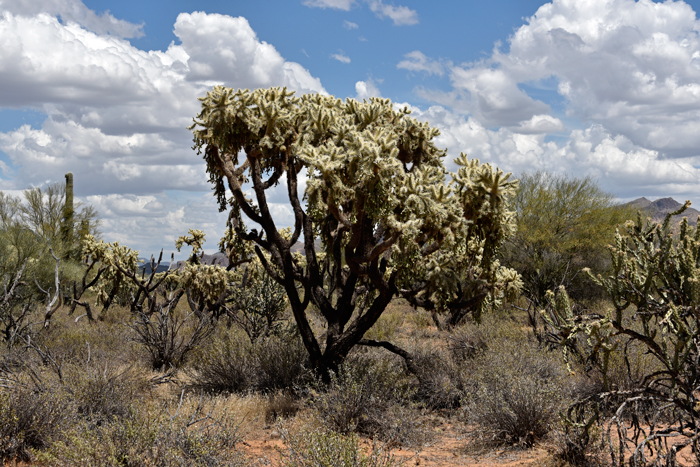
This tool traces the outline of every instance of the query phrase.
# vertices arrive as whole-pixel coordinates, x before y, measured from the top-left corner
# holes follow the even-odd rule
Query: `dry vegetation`
[[[390,338],[412,352],[420,372],[417,376],[408,372],[402,359],[381,349],[358,347],[326,387],[308,369],[307,354],[292,328],[252,342],[240,327],[224,320],[178,366],[154,371],[152,354],[132,326],[138,319],[125,308],[113,307],[103,319],[93,322],[68,315],[67,308],[56,312],[54,321],[22,344],[0,350],[0,453],[3,459],[42,465],[265,465],[263,461],[292,466],[352,465],[373,466],[420,462],[421,454],[452,439],[449,450],[453,462],[471,462],[489,452],[520,452],[537,446],[538,461],[553,461],[565,450],[564,428],[557,415],[577,392],[597,383],[566,371],[561,356],[538,344],[525,324],[527,316],[504,312],[487,315],[479,325],[470,321],[451,332],[435,330],[430,316],[397,299],[369,333],[376,339]],[[264,450],[260,443],[272,438],[279,448]],[[184,306],[174,314],[186,314]]]
[[[673,231],[669,214],[662,226],[640,218],[614,234],[613,225],[627,215],[590,181],[540,175],[524,178],[519,190],[508,174],[461,154],[448,183],[441,159],[445,153],[430,142],[439,132],[378,98],[362,103],[321,96],[294,98],[285,90],[235,91],[217,87],[203,99],[203,109],[192,127],[222,210],[232,209],[221,246],[230,262],[228,268],[200,264],[205,234],[197,229],[175,241],[178,252],[185,244],[193,249],[184,266],[157,273],[160,260],[151,259],[149,275],[139,267],[138,252],[120,244],[99,242],[91,235],[88,212],[80,229],[74,222],[72,201],[55,205],[52,230],[30,223],[32,213],[44,211],[42,191],[26,191],[24,200],[0,195],[0,461],[23,465],[74,466],[234,466],[277,465],[289,467],[426,465],[651,466],[698,465],[700,452],[700,232],[683,223]],[[296,222],[294,229],[277,230],[264,195],[285,175]],[[297,193],[296,178],[305,166],[310,177],[304,194]],[[249,176],[253,183],[257,204],[243,192]],[[586,264],[603,274],[596,278],[580,270]],[[261,227],[247,230],[241,213]],[[72,199],[72,177],[67,176],[66,200]],[[516,213],[509,211],[510,199],[517,194]],[[293,248],[303,240],[303,253]]]

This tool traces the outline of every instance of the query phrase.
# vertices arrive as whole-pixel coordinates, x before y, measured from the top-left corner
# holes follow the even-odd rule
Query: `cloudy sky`
[[[412,107],[415,116],[441,128],[439,143],[454,157],[462,151],[514,173],[537,170],[591,176],[620,199],[672,197],[700,202],[700,25],[696,15],[700,0],[653,2],[649,0],[488,0],[435,1],[401,0],[200,0],[195,2],[184,0],[0,0],[0,190],[17,194],[21,189],[62,180],[65,172],[73,171],[77,198],[97,207],[103,219],[104,240],[122,241],[146,256],[163,248],[171,252],[176,237],[196,227],[208,233],[208,251],[214,250],[226,218],[217,212],[201,159],[191,150],[191,134],[186,128],[198,111],[198,100],[213,84],[251,88],[284,85],[300,93],[321,92],[343,97],[383,96]],[[289,208],[280,203],[275,210],[283,224]]]

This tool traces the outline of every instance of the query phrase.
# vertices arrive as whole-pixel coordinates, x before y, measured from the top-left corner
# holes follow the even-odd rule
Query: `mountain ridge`
[[[651,201],[644,197],[642,197],[624,204],[624,206],[629,206],[637,209],[643,212],[655,222],[662,223],[666,215],[681,208],[684,204],[677,201],[671,197],[661,198],[654,201]],[[672,221],[676,223],[681,221],[683,217],[687,217],[689,225],[696,226],[700,215],[700,211],[691,207],[689,207],[686,211],[679,215],[673,216]]]

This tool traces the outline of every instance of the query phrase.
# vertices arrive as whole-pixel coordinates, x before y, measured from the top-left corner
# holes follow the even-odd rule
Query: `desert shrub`
[[[255,262],[246,266],[240,286],[232,288],[230,300],[237,311],[231,315],[233,319],[253,343],[262,337],[278,334],[284,330],[284,325],[283,313],[287,305],[287,297],[283,287],[266,274],[261,264]]]
[[[273,394],[270,394],[265,405],[265,420],[268,425],[276,422],[276,421],[285,419],[294,416],[301,408],[298,398],[288,391],[280,391]]]
[[[479,323],[469,320],[462,325],[451,330],[444,345],[435,345],[435,340],[426,345],[416,345],[410,351],[417,371],[417,382],[415,399],[427,407],[449,412],[460,407],[464,395],[474,390],[476,384],[472,375],[476,364],[475,359],[491,348],[495,351],[499,350],[503,342],[517,342],[528,337],[522,331],[519,324],[507,317],[490,313],[482,317]]]
[[[393,339],[404,319],[403,313],[399,312],[392,312],[394,311],[382,314],[372,328],[370,328],[365,334],[363,338],[380,341],[388,341]]]
[[[254,355],[256,367],[255,386],[258,391],[267,392],[283,389],[293,389],[298,385],[310,379],[311,375],[308,363],[308,354],[297,333],[284,335],[271,337],[250,348]]]
[[[132,409],[146,394],[149,389],[149,381],[144,377],[140,377],[133,368],[120,369],[110,366],[110,362],[92,362],[88,364],[78,365],[74,364],[66,366],[63,371],[64,375],[64,389],[73,401],[77,413],[85,420],[97,425],[115,418],[129,418]]]
[[[50,339],[40,333],[35,341],[27,340],[24,347],[6,353],[0,357],[0,459],[14,458],[29,460],[48,448],[77,426],[96,427],[119,420],[127,420],[148,389],[149,381],[130,368],[117,370],[117,364],[110,359],[93,357],[89,352],[86,360],[80,361],[76,358],[66,358],[48,346]],[[60,335],[59,331],[52,331],[52,335]]]
[[[164,408],[146,407],[133,409],[128,417],[114,419],[97,427],[85,423],[74,426],[66,435],[64,439],[56,442],[47,450],[37,457],[40,464],[55,466],[212,466],[244,466],[247,462],[235,448],[240,440],[238,426],[232,418],[220,414],[214,400],[183,398]]]
[[[207,314],[189,313],[183,316],[172,306],[159,305],[154,313],[149,313],[142,311],[137,311],[135,320],[130,326],[134,333],[134,340],[143,347],[147,352],[149,362],[154,370],[176,368],[183,364],[188,354],[198,345],[212,334],[215,325]]]
[[[489,339],[488,333],[480,326],[464,326],[454,330],[449,337],[449,347],[453,358],[457,361],[462,362],[473,358],[485,351],[488,347]]]
[[[132,361],[140,357],[141,350],[132,339],[133,335],[129,327],[123,324],[131,318],[129,311],[114,307],[102,317],[109,317],[109,321],[100,321],[98,325],[83,317],[76,320],[76,316],[70,316],[65,313],[59,313],[55,315],[51,325],[33,336],[33,340],[46,349],[58,360],[66,364],[82,364],[99,361],[104,362],[108,360],[123,362]]]
[[[197,358],[193,361],[190,371],[193,387],[211,393],[244,393],[250,391],[272,392],[277,390],[292,389],[311,378],[307,363],[308,355],[299,337],[293,334],[288,334],[260,339],[252,343],[248,339],[236,334],[229,334],[221,337],[197,354]]]
[[[398,361],[363,353],[350,356],[336,374],[332,373],[330,384],[317,382],[313,391],[311,404],[323,426],[335,432],[346,434],[354,432],[406,444],[421,444],[429,434],[424,433],[413,409],[405,404],[412,398],[413,390],[411,380]]]
[[[570,390],[567,385],[567,372],[555,356],[531,343],[512,341],[503,341],[475,359],[472,377],[473,390],[465,395],[463,408],[466,421],[479,427],[480,442],[491,444],[517,444],[530,446],[536,441],[545,437],[553,427],[560,411]]]
[[[42,392],[30,385],[19,385],[0,392],[0,464],[5,460],[16,458],[22,461],[29,461],[32,457],[32,450],[48,448],[54,440],[58,439],[63,431],[73,420],[74,409],[65,395],[57,391],[48,391]]]
[[[358,437],[355,433],[343,434],[325,430],[303,430],[294,434],[289,430],[282,429],[281,434],[287,448],[286,453],[282,453],[285,467],[387,467],[399,465],[385,445],[374,445],[367,455],[360,446]]]
[[[466,373],[463,368],[460,361],[456,361],[450,353],[435,346],[427,347],[423,346],[413,350],[412,353],[415,366],[418,370],[417,377],[417,383],[415,388],[414,399],[425,406],[432,409],[448,410],[458,408],[464,393]]]
[[[405,312],[405,317],[406,321],[412,325],[416,330],[423,330],[430,327],[435,325],[434,321],[432,318],[431,313],[423,309],[419,308]]]

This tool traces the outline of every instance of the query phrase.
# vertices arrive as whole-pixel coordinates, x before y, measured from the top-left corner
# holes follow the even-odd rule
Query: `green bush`
[[[51,448],[37,455],[38,464],[60,467],[65,466],[168,466],[243,466],[248,464],[244,457],[235,449],[240,440],[238,426],[232,418],[218,414],[215,402],[202,400],[190,411],[181,411],[182,398],[178,406],[155,409],[145,407],[132,409],[129,415],[97,426],[86,423],[78,424],[65,434],[63,439],[52,444]]]
[[[517,233],[507,240],[501,252],[504,263],[518,271],[524,284],[523,291],[526,297],[539,306],[544,305],[546,292],[563,284],[579,300],[597,299],[604,296],[602,289],[594,284],[586,275],[579,273],[584,266],[604,274],[611,269],[606,247],[613,239],[615,226],[624,222],[634,215],[634,210],[616,204],[614,195],[604,192],[591,177],[580,178],[541,172],[521,174],[517,193],[513,203],[517,224]]]
[[[342,434],[327,430],[315,431],[305,430],[295,434],[283,429],[281,433],[287,447],[287,452],[282,454],[285,467],[388,467],[399,465],[385,445],[373,445],[372,449],[367,455],[360,446],[358,436],[354,434]]]

